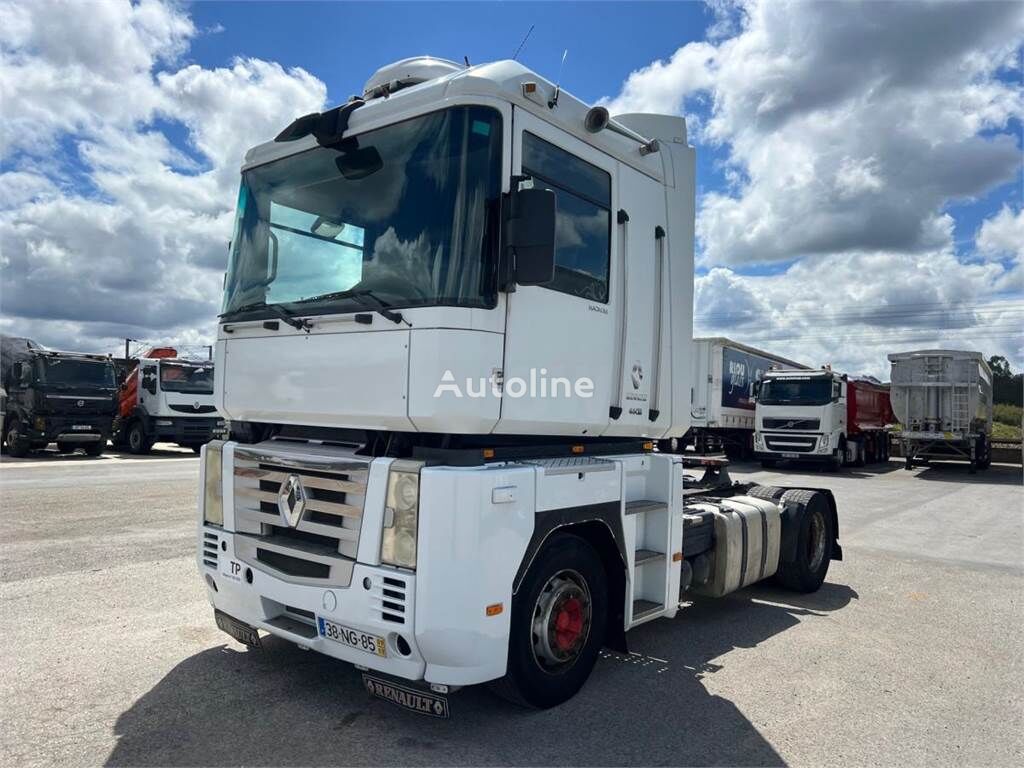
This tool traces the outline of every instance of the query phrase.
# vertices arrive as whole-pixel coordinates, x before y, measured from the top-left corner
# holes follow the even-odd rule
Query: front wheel
[[[148,440],[141,422],[135,420],[130,426],[128,430],[127,443],[129,451],[133,454],[139,455],[149,453],[153,443]]]
[[[513,600],[510,630],[509,655],[506,675],[491,686],[499,695],[521,705],[544,709],[563,703],[577,693],[590,675],[604,641],[607,612],[607,580],[600,558],[589,543],[574,535],[556,535],[543,549],[531,566]]]
[[[27,455],[31,447],[30,441],[19,433],[19,425],[17,419],[12,419],[8,426],[5,437],[9,455],[16,458],[20,458]]]

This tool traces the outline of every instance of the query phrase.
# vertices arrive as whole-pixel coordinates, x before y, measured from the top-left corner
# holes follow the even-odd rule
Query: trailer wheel
[[[498,695],[523,706],[544,709],[563,703],[577,693],[590,675],[604,641],[607,611],[607,580],[600,558],[591,545],[578,536],[556,534],[540,552],[524,578],[512,603],[508,662],[506,675],[490,685]]]
[[[5,436],[9,455],[16,458],[20,458],[27,455],[31,446],[30,441],[20,435],[18,427],[18,421],[15,417],[8,424]]]
[[[147,437],[141,422],[135,419],[129,426],[127,436],[127,446],[129,451],[133,454],[140,455],[149,453],[152,446],[152,442]]]
[[[782,502],[787,505],[797,505],[797,515],[789,521],[796,529],[796,544],[795,559],[788,561],[781,558],[775,580],[784,587],[800,592],[809,593],[818,590],[825,579],[831,560],[831,551],[836,535],[826,499],[823,495],[813,491],[799,490],[789,490],[782,497]]]

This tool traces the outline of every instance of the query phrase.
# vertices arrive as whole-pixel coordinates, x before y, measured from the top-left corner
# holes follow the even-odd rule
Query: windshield
[[[113,365],[108,362],[73,359],[67,359],[46,357],[42,359],[42,382],[47,385],[55,386],[82,387],[94,387],[115,388]]]
[[[229,315],[242,309],[257,311],[267,304],[289,305],[300,301],[303,315],[353,311],[379,306],[407,307],[430,305],[493,307],[496,297],[496,271],[492,254],[500,199],[502,128],[499,112],[485,107],[459,107],[440,111],[348,138],[336,146],[315,148],[244,172],[241,185],[235,237],[225,287],[223,314]],[[317,297],[343,292],[345,296]]]
[[[757,399],[758,403],[766,405],[823,405],[829,403],[832,397],[832,380],[827,377],[770,379],[762,381],[760,392]]]
[[[213,394],[213,367],[175,363],[160,363],[160,383],[162,390],[170,392],[184,392],[196,394]]]

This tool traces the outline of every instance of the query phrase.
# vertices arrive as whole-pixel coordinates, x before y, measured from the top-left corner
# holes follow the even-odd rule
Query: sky
[[[127,336],[147,342],[203,345],[213,342],[242,156],[247,148],[275,135],[296,116],[345,101],[381,65],[420,53],[474,63],[518,56],[523,63],[588,102],[606,104],[613,113],[645,111],[685,115],[698,158],[695,334],[722,335],[808,363],[888,378],[887,352],[937,347],[974,349],[1007,357],[1016,371],[1024,367],[1024,214],[1022,210],[1022,58],[1024,3],[886,2],[528,3],[73,2],[0,0],[0,131],[0,329],[54,348],[117,352]]]

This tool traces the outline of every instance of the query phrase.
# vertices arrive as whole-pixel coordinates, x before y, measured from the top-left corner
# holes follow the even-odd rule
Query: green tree
[[[1014,375],[1006,357],[995,355],[989,358],[988,363],[993,375],[993,403],[1004,403],[1019,406],[1024,405],[1024,374],[1020,373]]]

